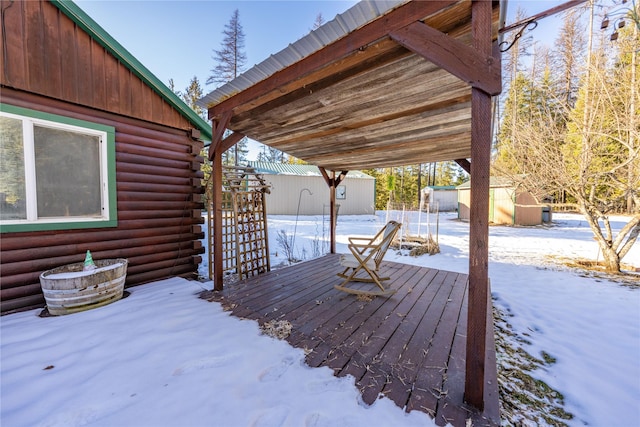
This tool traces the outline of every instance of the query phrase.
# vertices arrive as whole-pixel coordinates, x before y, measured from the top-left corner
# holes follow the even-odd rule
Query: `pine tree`
[[[182,95],[179,91],[173,91],[179,95],[188,106],[204,119],[207,120],[207,112],[196,103],[203,95],[203,91],[198,78],[194,76]],[[204,174],[203,182],[207,185],[207,184],[211,178],[212,167],[211,163],[208,159],[208,147],[205,147],[201,150],[200,155],[204,160],[201,169]],[[173,86],[173,81],[171,78],[170,82]],[[204,195],[206,201],[207,194]]]
[[[617,56],[613,65],[613,81],[617,83],[612,87],[612,96],[619,112],[616,118],[629,126],[621,137],[631,165],[626,172],[626,176],[619,176],[620,181],[626,184],[626,213],[631,214],[640,208],[640,158],[633,159],[635,155],[640,149],[640,62],[638,57],[640,53],[640,20],[640,5],[637,5],[635,14],[630,13],[631,25],[618,29],[619,37],[616,42]]]
[[[577,96],[580,74],[580,70],[584,65],[584,60],[586,47],[585,30],[584,26],[581,21],[583,10],[576,8],[568,11],[563,20],[563,24],[558,36],[555,41],[555,47],[552,54],[552,61],[555,68],[557,77],[559,98],[563,100],[568,109],[574,106]]]
[[[262,144],[261,148],[258,154],[257,159],[259,161],[277,163],[288,163],[288,156],[283,152],[275,148]]]
[[[206,82],[207,85],[215,83],[222,84],[226,83],[234,79],[243,72],[247,59],[244,50],[245,46],[244,42],[245,36],[239,17],[239,12],[236,8],[228,24],[226,24],[223,32],[224,38],[223,38],[220,50],[214,50],[214,54],[213,58],[217,65],[211,70],[212,74],[208,78]]]
[[[207,115],[206,111],[199,106],[196,102],[203,96],[203,92],[198,79],[195,75],[191,80],[182,97],[185,103],[195,111],[198,115],[207,120]]]
[[[214,50],[214,59],[217,64],[211,71],[212,73],[207,80],[206,84],[216,83],[221,84],[228,82],[234,79],[244,71],[244,67],[246,63],[246,55],[244,51],[244,42],[245,36],[240,22],[238,9],[236,9],[223,32],[224,36],[220,50]],[[238,166],[240,163],[246,161],[246,157],[248,153],[247,143],[247,138],[244,138],[223,154],[223,163]]]
[[[526,77],[524,73],[518,73],[515,78],[511,83],[508,93],[504,102],[504,113],[496,139],[496,157],[494,163],[494,167],[504,174],[518,174],[522,173],[521,166],[518,162],[519,153],[522,148],[517,137],[521,127],[521,123],[531,116],[530,100],[533,86],[532,82]]]

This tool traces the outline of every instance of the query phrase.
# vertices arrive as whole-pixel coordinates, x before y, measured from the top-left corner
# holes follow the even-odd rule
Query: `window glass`
[[[115,156],[115,127],[0,103],[0,232],[22,232],[117,226],[117,202]]]
[[[100,216],[102,211],[101,200],[100,153],[100,137],[95,135],[88,135],[60,129],[56,129],[35,125],[34,130],[34,139],[37,209],[39,218],[62,217]]]
[[[26,192],[25,177],[24,154],[24,142],[22,121],[14,118],[0,116],[0,219],[7,220],[26,219]]]

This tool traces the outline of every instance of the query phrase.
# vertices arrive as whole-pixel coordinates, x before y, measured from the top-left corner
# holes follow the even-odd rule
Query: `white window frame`
[[[113,127],[98,124],[6,105],[0,104],[0,116],[22,120],[25,177],[26,207],[26,219],[0,220],[1,232],[16,231],[46,230],[117,226],[116,217],[115,178],[115,131]],[[34,126],[44,127],[99,137],[99,154],[101,205],[101,215],[91,216],[49,217],[42,218],[38,217],[37,206],[36,175],[34,139]]]

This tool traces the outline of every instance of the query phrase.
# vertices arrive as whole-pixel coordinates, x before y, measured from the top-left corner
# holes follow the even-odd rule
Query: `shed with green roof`
[[[247,165],[264,175],[265,179],[271,186],[271,192],[267,197],[267,214],[296,215],[299,211],[299,215],[319,215],[329,213],[329,189],[317,166],[312,165],[292,164],[250,161]],[[338,212],[341,215],[375,214],[375,178],[360,171],[349,171],[346,177],[336,189],[336,204],[339,205]]]

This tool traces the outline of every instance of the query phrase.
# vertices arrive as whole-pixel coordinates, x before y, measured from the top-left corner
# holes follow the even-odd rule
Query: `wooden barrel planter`
[[[61,315],[74,313],[106,305],[122,298],[128,261],[124,259],[95,260],[96,270],[83,271],[84,263],[80,262],[59,267],[43,272],[40,276],[40,282],[48,310],[51,315]]]

